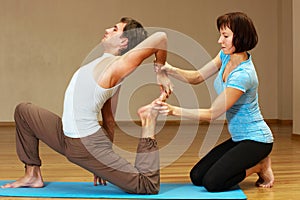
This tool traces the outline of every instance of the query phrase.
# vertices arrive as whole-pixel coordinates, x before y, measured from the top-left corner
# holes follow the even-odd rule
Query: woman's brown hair
[[[258,36],[254,25],[252,21],[245,13],[239,12],[231,12],[233,13],[228,13],[217,18],[217,27],[220,32],[221,27],[222,28],[228,27],[233,33],[233,40],[232,42],[235,48],[235,52],[233,53],[238,53],[246,51],[248,51],[254,48],[258,42]]]

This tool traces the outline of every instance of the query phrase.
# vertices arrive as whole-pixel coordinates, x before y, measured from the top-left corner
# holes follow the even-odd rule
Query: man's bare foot
[[[153,119],[151,120],[156,120],[157,117],[159,112],[157,110],[153,109],[154,104],[152,101],[152,103],[142,107],[138,110],[138,114],[142,121],[148,119],[148,120]]]
[[[142,124],[142,138],[150,138],[154,139],[155,138],[155,134],[156,120],[158,116],[159,113],[158,110],[154,109],[154,100],[152,103],[142,107],[138,110],[138,114],[141,120]]]
[[[39,166],[28,166],[27,165],[26,170],[24,177],[21,178],[14,182],[3,185],[1,188],[13,188],[26,187],[39,188],[44,186],[44,182],[43,182]]]
[[[271,188],[273,186],[274,182],[274,177],[273,172],[271,166],[271,159],[269,156],[267,157],[261,161],[261,171],[257,173],[259,177],[259,178],[256,182],[256,186],[258,187]]]

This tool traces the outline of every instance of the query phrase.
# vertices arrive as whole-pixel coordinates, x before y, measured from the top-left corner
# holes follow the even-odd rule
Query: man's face
[[[105,30],[105,33],[101,41],[102,43],[107,44],[104,46],[108,46],[112,48],[126,48],[127,46],[127,40],[123,38],[121,38],[122,33],[123,35],[123,30],[126,25],[126,23],[125,23],[119,22],[121,23],[118,23],[112,27]]]

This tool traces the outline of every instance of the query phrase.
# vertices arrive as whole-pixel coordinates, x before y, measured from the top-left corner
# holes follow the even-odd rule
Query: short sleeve
[[[220,56],[220,58],[222,62],[222,64],[225,64],[226,66],[226,64],[230,58],[230,56],[225,54],[224,54],[223,50],[220,50],[219,54]]]
[[[252,87],[252,82],[251,77],[245,69],[240,68],[235,70],[230,74],[230,75],[227,80],[227,87],[229,87],[237,89],[242,91],[245,92]]]

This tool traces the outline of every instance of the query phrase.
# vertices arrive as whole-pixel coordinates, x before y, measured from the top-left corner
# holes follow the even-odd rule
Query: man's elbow
[[[164,32],[160,31],[155,33],[154,34],[154,35],[160,38],[162,39],[160,40],[167,40],[167,34]]]
[[[156,38],[156,41],[159,42],[158,47],[159,49],[166,50],[167,43],[168,37],[167,39],[167,34],[164,32],[157,32],[153,34],[153,37]]]

